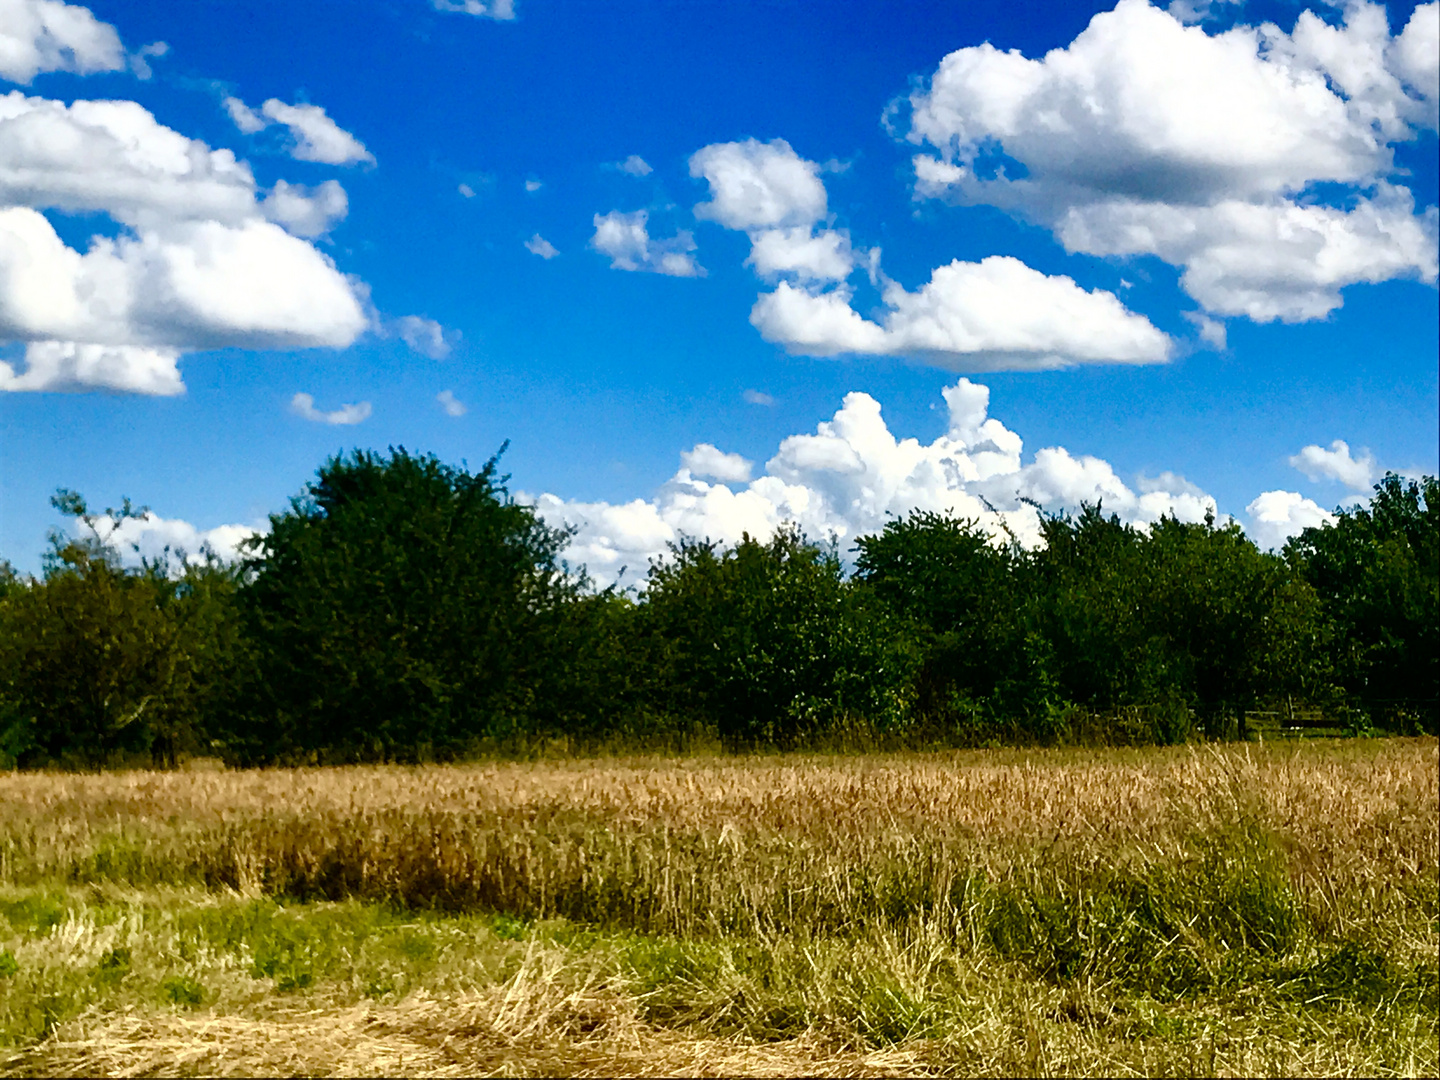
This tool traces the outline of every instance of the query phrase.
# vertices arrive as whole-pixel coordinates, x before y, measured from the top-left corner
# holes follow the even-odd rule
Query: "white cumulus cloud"
[[[184,384],[178,369],[179,350],[52,340],[31,342],[24,348],[25,369],[17,374],[12,363],[0,361],[0,391],[57,391],[97,389],[151,396],[177,396],[184,393]]]
[[[281,178],[260,204],[265,216],[281,225],[294,235],[310,238],[324,235],[348,214],[348,197],[342,186],[332,179],[310,188],[302,184],[290,184]]]
[[[966,371],[1050,369],[1078,363],[1157,363],[1169,358],[1170,340],[1144,317],[1128,311],[1113,294],[1099,289],[1086,291],[1068,277],[1044,275],[1011,256],[991,256],[978,263],[956,261],[935,270],[929,283],[913,293],[892,282],[882,292],[886,309],[879,324],[864,318],[850,305],[850,293],[844,287],[818,294],[782,282],[774,292],[760,296],[750,319],[766,339],[811,356],[851,353],[920,355],[943,367]]]
[[[238,130],[246,134],[254,134],[268,126],[269,120],[249,107],[240,99],[234,96],[227,96],[221,103]]]
[[[1440,128],[1440,3],[1433,2],[1417,6],[1400,36],[1392,42],[1386,52],[1386,64],[1404,84],[1424,102],[1425,110],[1422,121],[1433,129]]]
[[[233,562],[244,554],[240,547],[244,542],[263,533],[265,528],[234,524],[224,524],[203,530],[183,519],[167,519],[151,512],[142,517],[126,518],[119,521],[102,516],[96,519],[97,528],[91,529],[80,523],[75,531],[82,536],[98,538],[114,547],[130,562],[140,558],[157,559],[167,555],[173,559],[183,553],[187,563],[203,563],[207,549],[224,561]],[[172,564],[174,571],[182,568],[177,564]]]
[[[827,194],[821,178],[822,165],[799,156],[783,138],[764,143],[752,138],[744,141],[712,144],[694,153],[690,160],[691,177],[706,180],[711,198],[693,208],[697,218],[714,221],[727,228],[747,232],[753,245],[748,261],[762,277],[792,276],[805,283],[819,283],[844,280],[856,265],[848,234],[830,228],[815,232],[816,225],[827,216]]]
[[[759,275],[769,278],[792,274],[802,282],[844,281],[854,269],[855,260],[847,233],[830,229],[822,230],[817,234],[810,225],[785,229],[760,230],[752,238],[752,250],[747,262]]]
[[[70,104],[13,91],[0,97],[0,206],[22,205],[74,213],[102,212],[129,226],[138,227],[184,218],[204,218],[235,224],[257,215],[255,180],[248,166],[227,150],[215,150],[162,125],[140,104],[130,101],[76,101]]]
[[[651,272],[680,277],[704,276],[705,271],[695,260],[692,254],[696,246],[689,231],[680,230],[673,238],[662,240],[652,239],[648,233],[648,213],[644,210],[626,213],[617,210],[603,215],[594,215],[595,233],[590,243],[594,250],[610,258],[612,269]]]
[[[1178,476],[1167,475],[1127,485],[1107,462],[1056,447],[1042,449],[1026,464],[1019,436],[989,414],[989,388],[963,379],[943,392],[949,419],[946,433],[928,444],[894,435],[882,417],[880,403],[865,393],[849,393],[838,411],[812,433],[786,437],[759,477],[750,478],[750,462],[705,443],[682,455],[681,468],[653,497],[620,504],[568,501],[547,493],[533,500],[538,512],[553,525],[569,525],[578,529],[565,555],[572,564],[585,564],[597,582],[611,583],[625,566],[630,580],[645,575],[649,562],[683,535],[734,543],[745,533],[765,540],[784,522],[795,522],[816,539],[834,534],[845,548],[857,537],[880,531],[888,520],[920,509],[981,520],[999,539],[1007,529],[1028,545],[1039,542],[1039,520],[1031,499],[1049,510],[1074,509],[1082,502],[1101,501],[1105,510],[1144,526],[1167,514],[1195,522],[1216,511],[1214,500]]]
[[[1391,38],[1382,6],[1351,2],[1338,27],[1304,11],[1288,35],[1272,24],[1211,33],[1139,0],[1122,0],[1113,11],[1097,15],[1075,41],[1036,60],[986,44],[952,51],[910,99],[909,139],[932,149],[915,157],[916,196],[993,205],[1051,228],[1068,250],[1095,255],[1153,255],[1182,268],[1182,286],[1212,313],[1269,321],[1315,319],[1339,306],[1345,285],[1402,278],[1437,279],[1436,213],[1416,214],[1412,193],[1391,183],[1393,144],[1435,125],[1436,3],[1420,6],[1401,35]],[[1317,196],[1323,185],[1339,185],[1344,195],[1334,206]]]
[[[710,200],[695,207],[696,215],[748,233],[753,248],[747,261],[762,278],[780,279],[773,292],[760,294],[750,318],[763,337],[797,354],[828,356],[848,353],[916,356],[951,370],[977,371],[1056,368],[1078,363],[1156,363],[1169,358],[1171,340],[1144,317],[1131,312],[1110,292],[1083,289],[1067,276],[1046,276],[1013,257],[993,256],[976,263],[956,261],[936,269],[928,283],[912,293],[887,278],[882,291],[884,309],[875,322],[854,309],[848,279],[860,262],[847,232],[820,224],[828,215],[822,165],[800,157],[785,140],[714,143],[691,155],[691,173],[709,184]],[[879,283],[878,249],[867,256],[869,275]]]
[[[234,227],[213,221],[192,221],[114,239],[96,237],[85,255],[66,247],[43,214],[26,206],[0,210],[0,337],[32,341],[65,340],[115,346],[219,347],[225,345],[263,347],[346,346],[366,325],[352,287],[320,251],[269,222],[255,219]]]
[[[1295,492],[1276,490],[1262,493],[1247,506],[1250,525],[1248,531],[1262,549],[1280,548],[1291,538],[1305,529],[1333,523],[1336,517],[1311,500]]]
[[[372,413],[371,402],[344,404],[332,411],[323,411],[316,409],[313,395],[301,392],[295,394],[291,400],[291,410],[297,415],[309,421],[333,425],[353,425],[358,424],[369,418]]]
[[[1227,346],[1227,330],[1224,322],[1209,316],[1202,312],[1189,311],[1181,314],[1196,327],[1197,334],[1200,340],[1214,349],[1223,351]]]
[[[692,450],[681,453],[682,466],[695,476],[708,477],[728,483],[744,483],[751,478],[753,463],[736,453],[727,453],[708,443],[699,443]]]
[[[694,207],[696,216],[736,230],[750,230],[809,225],[826,215],[826,189],[819,178],[820,166],[799,156],[784,139],[776,139],[764,144],[752,138],[744,141],[708,145],[692,155],[689,166],[691,176],[708,182],[711,199]]]
[[[1312,481],[1332,480],[1337,481],[1358,492],[1368,492],[1374,483],[1378,470],[1373,456],[1367,451],[1358,458],[1352,456],[1349,445],[1345,441],[1336,439],[1328,450],[1316,444],[1306,446],[1298,453],[1288,459],[1290,465]]]
[[[614,166],[620,171],[636,177],[642,177],[650,174],[654,169],[639,155],[631,154],[626,159]]]
[[[97,19],[88,8],[55,0],[0,0],[0,77],[27,85],[39,72],[68,71],[82,74],[124,70],[126,63],[125,51],[114,27]]]
[[[325,232],[347,212],[346,194],[334,180],[312,187],[279,181],[267,194],[259,191],[249,167],[227,150],[214,150],[161,124],[133,101],[55,101],[14,92],[0,96],[0,340],[24,345],[25,370],[6,362],[0,384],[5,390],[72,390],[88,386],[122,392],[170,395],[184,391],[176,363],[186,351],[227,346],[246,348],[344,347],[367,328],[362,286],[348,279],[307,239]],[[105,214],[122,227],[117,236],[95,235],[83,252],[64,244],[42,210]]]

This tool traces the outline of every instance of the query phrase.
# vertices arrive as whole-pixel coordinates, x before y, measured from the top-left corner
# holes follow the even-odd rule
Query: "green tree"
[[[255,654],[239,712],[249,718],[234,751],[241,760],[268,760],[317,754],[326,760],[405,760],[458,754],[479,738],[502,737],[552,725],[569,686],[556,652],[566,633],[566,604],[580,593],[582,582],[566,573],[558,558],[567,534],[546,526],[531,509],[510,499],[494,457],[477,474],[393,447],[388,456],[362,450],[329,460],[286,512],[271,516],[269,533],[255,541],[247,566],[252,578],[241,594],[246,630]]]
[[[1338,509],[1334,524],[1306,529],[1285,547],[1285,557],[1317,592],[1330,628],[1330,657],[1335,677],[1348,696],[1378,720],[1393,719],[1405,727],[1416,723],[1433,732],[1437,727],[1437,700],[1440,696],[1440,486],[1434,476],[1409,481],[1391,472],[1376,484],[1369,505]]]
[[[1134,692],[1156,700],[1170,689],[1217,725],[1286,693],[1312,699],[1324,691],[1319,652],[1318,601],[1309,586],[1293,574],[1281,558],[1259,550],[1234,521],[1218,527],[1211,517],[1203,523],[1182,523],[1171,516],[1154,523],[1141,540],[1139,567],[1143,596],[1139,623],[1141,636],[1150,643],[1157,662]]]
[[[1051,673],[1067,699],[1095,709],[1108,709],[1144,696],[1146,686],[1154,684],[1164,660],[1149,643],[1141,622],[1144,583],[1140,558],[1141,533],[1112,514],[1106,517],[1098,504],[1083,506],[1079,515],[1042,515],[1043,545],[1030,555],[1025,567],[1035,625],[1051,651]]]
[[[8,559],[0,558],[0,602],[3,602],[6,597],[24,588],[25,582]]]
[[[1164,741],[1185,737],[1184,708],[1195,709],[1213,734],[1235,733],[1238,718],[1263,700],[1289,692],[1312,693],[1319,685],[1316,666],[1317,606],[1313,592],[1275,556],[1260,552],[1235,523],[1184,523],[1168,515],[1142,531],[1094,506],[1085,506],[1077,516],[1055,515],[1042,520],[1045,545],[1031,556],[1035,610],[1054,657],[1055,677],[1068,699],[1100,711],[1130,706],[1167,706],[1153,736]]]
[[[747,536],[728,550],[709,542],[685,540],[652,565],[641,613],[649,636],[662,644],[649,654],[662,672],[671,710],[703,719],[732,747],[763,745],[794,746],[845,721],[861,722],[881,731],[902,727],[907,717],[915,656],[903,626],[866,589],[848,584],[837,554],[808,542],[796,528],[785,528],[764,544]]]
[[[1031,632],[1025,595],[1024,554],[1014,541],[999,545],[977,522],[929,512],[919,512],[888,522],[883,532],[857,540],[856,575],[898,619],[914,623],[923,657],[917,681],[917,709],[923,716],[962,738],[983,739],[999,733],[1008,725],[995,720],[1040,707],[1047,688],[1044,649]]]
[[[22,763],[53,761],[97,766],[127,755],[150,754],[157,764],[174,765],[178,754],[201,742],[206,713],[225,673],[215,642],[223,624],[233,629],[233,609],[223,595],[228,572],[213,560],[172,575],[169,557],[142,561],[127,569],[113,541],[115,531],[126,518],[143,518],[148,512],[125,501],[123,507],[92,515],[79,495],[61,490],[51,503],[84,526],[77,539],[53,531],[42,582],[10,582],[0,603],[0,698],[5,731],[0,739],[7,756]]]

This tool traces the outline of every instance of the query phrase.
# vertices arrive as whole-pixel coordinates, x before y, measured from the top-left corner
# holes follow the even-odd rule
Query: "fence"
[[[1245,737],[1266,739],[1316,737],[1339,737],[1369,731],[1408,734],[1427,732],[1434,733],[1440,725],[1440,700],[1430,699],[1373,699],[1341,705],[1327,711],[1307,704],[1299,705],[1289,700],[1279,709],[1246,711],[1243,720]]]

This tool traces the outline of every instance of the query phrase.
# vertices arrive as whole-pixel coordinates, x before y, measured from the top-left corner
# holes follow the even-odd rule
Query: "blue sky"
[[[507,439],[512,487],[579,533],[570,555],[607,582],[684,532],[730,540],[788,519],[847,540],[915,507],[949,510],[1033,535],[1033,500],[1055,510],[1098,499],[1136,523],[1217,508],[1271,544],[1361,494],[1383,470],[1437,471],[1436,5],[1148,4],[554,2],[495,5],[396,0],[0,3],[0,295],[0,512],[0,556],[36,569],[56,486],[76,488],[101,507],[128,495],[158,515],[136,541],[226,544],[282,507],[330,453],[396,444],[478,466]]]

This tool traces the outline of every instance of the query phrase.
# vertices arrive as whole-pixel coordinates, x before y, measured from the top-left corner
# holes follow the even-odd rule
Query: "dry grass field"
[[[16,774],[0,777],[0,1070],[13,1074],[814,1075],[1435,1075],[1438,1068],[1437,741],[1394,739],[1101,751],[999,750],[923,755],[719,757],[234,772]]]

